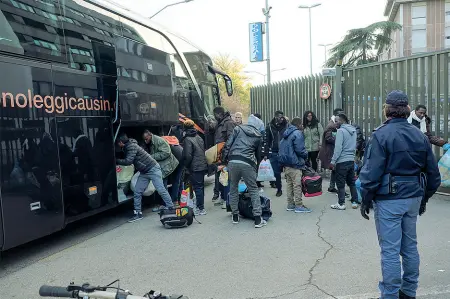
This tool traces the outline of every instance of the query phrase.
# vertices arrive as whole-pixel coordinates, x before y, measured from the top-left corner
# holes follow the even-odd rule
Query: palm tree
[[[378,56],[390,47],[392,40],[390,37],[393,32],[403,29],[401,25],[397,23],[388,21],[382,21],[370,25],[364,28],[353,29],[349,31],[342,41],[330,50],[331,56],[326,63],[326,67],[335,67],[337,60],[342,60],[344,68],[378,61]]]

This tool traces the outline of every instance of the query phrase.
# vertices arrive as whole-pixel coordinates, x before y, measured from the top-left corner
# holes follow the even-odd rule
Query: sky
[[[383,14],[386,0],[269,0],[269,6],[272,6],[270,22],[270,44],[271,70],[287,68],[283,71],[277,71],[272,74],[272,82],[281,81],[308,75],[310,71],[309,36],[309,18],[307,9],[299,9],[298,5],[309,5],[321,2],[321,6],[312,9],[312,17],[313,73],[320,73],[326,56],[323,48],[317,44],[334,44],[340,41],[349,29],[364,27],[374,22],[387,20]],[[191,2],[169,7],[154,17],[153,21],[159,23],[173,32],[178,33],[190,40],[211,56],[221,53],[230,54],[246,65],[245,71],[255,71],[266,74],[266,62],[249,63],[249,23],[266,21],[261,9],[265,6],[265,0],[194,0]],[[167,5],[181,0],[115,0],[120,4],[145,16],[150,16]],[[249,74],[254,85],[263,84],[263,76],[256,74]]]

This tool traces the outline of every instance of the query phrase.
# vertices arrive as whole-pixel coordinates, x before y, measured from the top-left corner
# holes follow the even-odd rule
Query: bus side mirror
[[[233,84],[231,78],[227,76],[224,76],[225,85],[228,96],[231,97],[233,94]]]

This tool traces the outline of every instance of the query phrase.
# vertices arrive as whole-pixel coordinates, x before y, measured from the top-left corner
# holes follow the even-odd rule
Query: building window
[[[427,13],[427,7],[425,2],[421,2],[417,3],[413,3],[412,10],[412,35],[411,46],[413,54],[427,51],[427,31],[426,27],[427,21],[426,17]]]

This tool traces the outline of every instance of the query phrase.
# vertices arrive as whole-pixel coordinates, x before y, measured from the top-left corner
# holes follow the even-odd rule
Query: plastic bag
[[[221,172],[219,177],[219,181],[221,185],[225,187],[228,186],[228,178],[229,180],[228,175],[229,177],[228,171],[225,167]]]
[[[133,177],[134,171],[134,165],[129,165],[131,166],[116,166],[117,183],[120,184],[127,183],[131,181]]]
[[[148,196],[152,195],[155,191],[155,188],[151,181],[149,181],[149,183],[146,189],[143,194],[143,196]],[[138,178],[140,174],[140,172],[138,172],[132,177],[131,182],[131,189],[134,193],[135,189],[135,186],[137,182]]]
[[[447,151],[438,162],[438,167],[440,172],[441,178],[441,186],[444,187],[449,188],[450,186],[450,151]]]
[[[269,160],[262,160],[259,166],[258,173],[257,181],[262,182],[268,182],[277,180],[275,178],[273,169]]]

